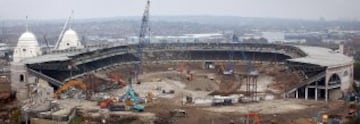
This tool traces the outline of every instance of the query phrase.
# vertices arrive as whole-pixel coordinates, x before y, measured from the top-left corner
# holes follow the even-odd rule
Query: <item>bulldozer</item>
[[[71,80],[67,82],[62,86],[55,92],[55,98],[60,98],[60,94],[64,91],[69,89],[69,88],[74,86],[75,87],[85,90],[87,89],[87,87],[85,83],[84,84],[82,80]]]

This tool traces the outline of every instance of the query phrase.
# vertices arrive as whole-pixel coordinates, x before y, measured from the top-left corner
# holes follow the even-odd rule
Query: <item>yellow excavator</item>
[[[73,86],[81,89],[86,90],[87,88],[86,84],[82,82],[84,81],[81,80],[71,80],[67,82],[62,86],[55,92],[55,98],[60,98],[60,94],[64,91],[68,89]]]

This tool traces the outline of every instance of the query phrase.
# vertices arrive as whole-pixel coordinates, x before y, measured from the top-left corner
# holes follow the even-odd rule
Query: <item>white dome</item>
[[[18,40],[17,46],[20,47],[18,46],[27,47],[38,47],[39,45],[38,41],[37,41],[36,37],[33,33],[26,31],[28,32],[23,33]]]
[[[19,62],[23,60],[24,59],[33,57],[41,55],[42,53],[41,49],[35,35],[33,33],[26,31],[28,32],[23,33],[20,37],[18,41],[17,45],[14,50],[14,56],[13,54],[14,60],[14,62]]]
[[[79,36],[78,35],[74,30],[70,29],[68,30],[67,30],[64,34],[62,39],[59,45],[58,49],[62,49],[77,48],[83,48],[83,47],[79,39]]]
[[[64,33],[63,40],[71,40],[78,41],[79,39],[78,35],[77,34],[74,30],[70,29],[68,30]]]

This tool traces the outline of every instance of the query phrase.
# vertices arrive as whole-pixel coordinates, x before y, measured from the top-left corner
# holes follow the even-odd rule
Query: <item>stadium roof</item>
[[[353,63],[353,59],[352,58],[336,52],[330,49],[321,47],[306,46],[294,45],[308,55],[305,57],[290,59],[288,61],[304,63],[312,64],[316,65],[329,67],[345,65],[351,63]]]

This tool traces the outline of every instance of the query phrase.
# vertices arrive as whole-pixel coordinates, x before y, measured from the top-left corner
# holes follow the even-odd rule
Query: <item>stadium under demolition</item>
[[[287,113],[300,113],[293,119],[311,116],[310,114],[303,114],[310,110],[321,111],[324,106],[336,105],[336,100],[341,98],[351,90],[353,82],[353,59],[338,52],[325,48],[308,46],[277,44],[243,43],[229,41],[213,42],[200,41],[189,43],[178,42],[166,43],[143,42],[146,33],[141,34],[138,43],[120,43],[89,45],[85,46],[81,44],[76,32],[72,29],[67,29],[53,50],[41,48],[35,36],[29,30],[22,34],[14,51],[14,60],[11,64],[11,86],[16,93],[16,97],[22,106],[21,110],[23,121],[34,123],[67,123],[77,120],[84,123],[176,123],[239,123],[252,121],[256,122],[270,120],[276,117],[292,118]]]

